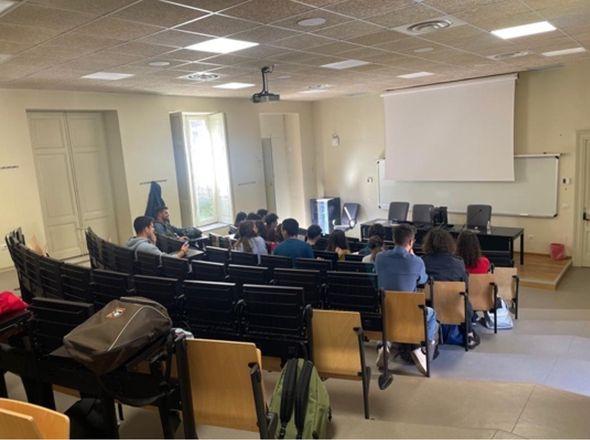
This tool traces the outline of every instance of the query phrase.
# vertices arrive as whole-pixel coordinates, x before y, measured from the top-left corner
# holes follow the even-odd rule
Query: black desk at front
[[[514,241],[520,237],[520,264],[524,266],[524,228],[517,228],[496,226],[492,226],[489,234],[485,229],[481,230],[469,229],[478,235],[483,254],[497,252],[508,252],[512,261],[514,258]],[[393,240],[393,228],[400,224],[383,219],[376,219],[361,224],[361,239],[368,239],[368,232],[370,227],[378,222],[385,227],[385,240]],[[424,237],[428,231],[433,227],[429,225],[416,225],[417,229],[416,240],[416,244],[420,247]],[[447,225],[443,227],[448,230],[454,237],[458,236],[466,227],[462,225]]]

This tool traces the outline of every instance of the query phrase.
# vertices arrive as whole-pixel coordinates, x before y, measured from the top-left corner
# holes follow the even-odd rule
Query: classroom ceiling
[[[270,79],[270,91],[281,94],[282,99],[314,100],[512,72],[578,62],[590,58],[590,0],[21,0],[0,15],[0,88],[75,90],[110,92],[132,92],[196,96],[245,97],[260,90],[260,67],[271,64],[277,65]],[[223,55],[186,49],[186,47],[216,37],[225,37],[259,43],[255,47]],[[532,36],[504,40],[491,34],[491,30],[535,22],[548,20],[557,30]],[[413,23],[449,16],[454,26],[417,36],[408,35],[398,31]],[[364,61],[369,64],[343,70],[334,70],[319,66],[349,59]],[[95,72],[111,72],[134,75],[123,79],[111,81],[81,78]],[[198,82],[180,78],[194,72],[210,72],[220,75],[216,81]],[[584,46],[588,51],[565,56],[545,57],[541,53]],[[229,82],[251,83],[256,86],[238,90],[219,89],[213,86]],[[300,26],[299,21],[311,18],[324,19],[323,24],[311,27]],[[433,75],[406,80],[398,76],[425,71]],[[517,58],[502,58],[510,53],[519,53]],[[168,65],[154,67],[148,63],[161,62]]]

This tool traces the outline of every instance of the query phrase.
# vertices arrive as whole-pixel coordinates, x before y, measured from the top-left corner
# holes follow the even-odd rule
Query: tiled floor
[[[362,397],[360,383],[331,379],[326,382],[333,408],[332,437],[345,438],[590,438],[590,288],[590,269],[572,268],[555,292],[522,288],[521,314],[513,330],[496,334],[482,330],[482,343],[476,350],[466,353],[459,347],[443,347],[440,356],[433,364],[433,378],[422,378],[412,366],[394,364],[396,374],[393,384],[385,392],[377,388],[377,373],[374,367],[375,349],[373,345],[367,347],[367,356],[374,371],[370,399],[372,420],[365,420],[362,415]],[[161,437],[158,417],[151,410],[127,408],[120,435],[125,438]],[[209,427],[199,427],[200,437],[255,438],[255,434]],[[25,398],[17,377],[8,376],[9,392],[13,398]],[[269,373],[264,376],[267,397],[271,395],[278,373]],[[15,282],[13,274],[0,274],[0,290],[12,287]],[[73,397],[58,394],[58,408],[64,410],[74,401]]]

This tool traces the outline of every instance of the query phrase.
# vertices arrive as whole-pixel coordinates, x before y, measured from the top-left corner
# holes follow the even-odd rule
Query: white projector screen
[[[401,181],[514,181],[514,99],[516,75],[504,75],[493,77],[420,87],[390,92],[383,95],[385,109],[386,179]]]

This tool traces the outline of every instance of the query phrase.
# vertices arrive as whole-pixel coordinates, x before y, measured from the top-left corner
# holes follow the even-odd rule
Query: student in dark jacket
[[[425,255],[422,257],[425,264],[426,272],[432,281],[459,281],[468,282],[468,275],[463,260],[459,257],[455,255],[456,249],[456,244],[454,239],[448,231],[440,228],[434,228],[428,232],[424,240],[423,247]],[[473,311],[470,304],[468,302],[467,319],[467,327],[465,330],[469,348],[475,348],[479,343],[479,337],[473,330],[471,326]]]

